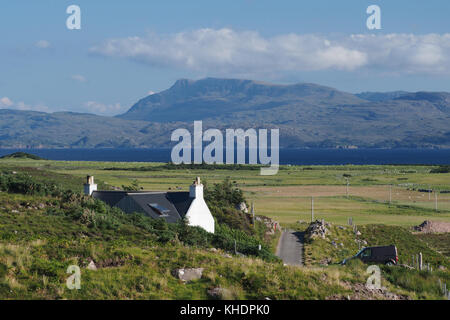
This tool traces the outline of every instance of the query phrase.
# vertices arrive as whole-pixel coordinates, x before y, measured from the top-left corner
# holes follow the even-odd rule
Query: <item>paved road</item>
[[[299,266],[303,265],[303,244],[304,232],[295,232],[291,230],[286,230],[282,233],[277,249],[277,256],[281,258],[285,264],[291,265],[295,265]]]

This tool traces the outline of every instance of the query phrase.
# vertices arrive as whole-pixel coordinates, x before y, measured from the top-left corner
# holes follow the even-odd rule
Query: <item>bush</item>
[[[430,169],[430,173],[450,173],[450,166],[440,166],[440,167],[432,169],[431,171]]]
[[[30,195],[51,195],[56,192],[61,191],[56,184],[39,182],[31,176],[27,174],[23,173],[2,172],[0,175],[0,190],[10,193],[16,193]]]
[[[252,234],[253,230],[251,226],[251,220],[249,215],[244,213],[236,208],[242,203],[246,203],[242,190],[238,189],[230,182],[229,177],[221,183],[216,183],[211,187],[205,182],[205,199],[212,214],[219,224],[225,224],[232,228],[242,230],[249,234]]]

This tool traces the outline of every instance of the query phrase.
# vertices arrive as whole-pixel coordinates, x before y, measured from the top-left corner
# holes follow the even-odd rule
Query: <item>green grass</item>
[[[434,211],[434,198],[428,199],[428,195],[414,191],[410,191],[406,189],[416,189],[450,190],[450,173],[429,173],[437,166],[355,166],[351,165],[341,166],[282,166],[277,176],[260,176],[259,171],[252,168],[226,169],[210,170],[202,168],[184,168],[168,170],[166,165],[161,163],[139,163],[64,161],[46,161],[23,159],[1,159],[0,168],[15,168],[26,167],[34,170],[49,171],[78,179],[72,187],[81,190],[81,185],[86,175],[94,175],[97,181],[103,182],[100,188],[105,189],[115,186],[130,185],[136,180],[139,186],[147,190],[187,190],[193,179],[198,175],[209,184],[222,182],[227,177],[243,190],[247,199],[255,203],[257,214],[268,216],[284,224],[294,223],[299,220],[310,221],[310,193],[314,195],[314,190],[320,187],[330,190],[328,194],[315,196],[315,215],[335,223],[345,223],[350,216],[359,224],[381,223],[391,225],[408,226],[420,224],[426,219],[442,221],[450,221],[450,194],[439,194],[439,212]],[[394,184],[393,202],[390,206],[387,202],[388,194],[387,184]],[[350,198],[345,197],[346,178],[350,178]],[[301,188],[297,193],[292,193],[292,188],[310,187],[312,192],[305,194]],[[368,187],[381,188],[375,195]]]
[[[219,287],[224,289],[223,299],[324,299],[331,296],[345,297],[353,293],[350,284],[364,283],[367,278],[365,265],[320,267],[320,261],[330,257],[334,263],[357,252],[358,246],[351,228],[341,229],[337,225],[345,225],[350,215],[359,227],[368,245],[396,244],[399,249],[401,263],[408,263],[411,255],[422,251],[425,263],[429,262],[434,266],[443,265],[449,267],[448,258],[438,252],[438,245],[449,240],[444,237],[424,237],[411,234],[407,227],[428,220],[450,221],[450,210],[436,212],[417,202],[401,202],[396,200],[390,205],[371,191],[346,198],[337,187],[345,185],[344,174],[349,175],[354,193],[368,186],[384,186],[390,183],[413,183],[414,187],[429,186],[441,190],[449,190],[449,173],[430,174],[431,166],[346,166],[282,167],[278,176],[269,177],[260,176],[258,170],[229,170],[185,169],[163,170],[163,164],[141,163],[73,162],[19,159],[2,159],[0,163],[0,170],[25,172],[43,183],[48,182],[80,192],[86,175],[94,175],[101,188],[131,184],[136,178],[140,186],[150,190],[187,189],[196,175],[209,184],[221,182],[228,177],[243,190],[248,202],[254,201],[257,213],[276,219],[290,227],[304,229],[307,224],[297,224],[298,220],[310,221],[310,197],[304,194],[297,194],[289,188],[310,187],[313,192],[320,186],[334,195],[320,195],[315,198],[315,213],[317,218],[336,223],[329,238],[315,241],[305,246],[305,259],[308,266],[302,268],[285,266],[277,261],[264,260],[256,257],[225,257],[225,250],[210,251],[207,246],[196,246],[174,239],[163,244],[152,231],[128,217],[114,217],[111,225],[90,221],[94,216],[101,220],[105,218],[100,207],[93,206],[87,215],[78,216],[57,197],[0,193],[0,298],[7,299],[208,299],[208,289]],[[442,299],[437,288],[437,279],[450,282],[448,270],[431,274],[403,269],[383,269],[383,283],[390,291],[417,299]],[[185,284],[172,276],[172,270],[181,267],[204,267],[204,276],[200,280]],[[82,269],[82,290],[68,290],[65,286],[67,266],[77,263]],[[100,269],[92,271],[85,268],[92,259]],[[274,250],[278,233],[265,244]],[[266,232],[257,224],[256,233],[261,240]],[[337,250],[331,245],[331,241],[345,244]],[[142,166],[156,168],[146,171],[133,169]],[[408,192],[405,187],[397,186],[400,192]],[[125,170],[104,170],[113,167]]]
[[[425,242],[431,247],[435,249],[437,251],[448,257],[450,257],[450,233],[443,233],[439,234],[417,234],[416,237]]]

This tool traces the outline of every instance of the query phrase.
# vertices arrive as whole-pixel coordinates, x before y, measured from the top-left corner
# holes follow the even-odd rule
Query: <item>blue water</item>
[[[439,150],[437,149],[280,149],[280,164],[305,165],[331,165],[354,164],[442,164],[450,165],[450,149]],[[13,149],[0,149],[0,156],[19,151],[31,153],[47,159],[54,160],[95,161],[136,162],[166,162],[170,161],[170,157],[171,149],[29,149],[25,150]]]

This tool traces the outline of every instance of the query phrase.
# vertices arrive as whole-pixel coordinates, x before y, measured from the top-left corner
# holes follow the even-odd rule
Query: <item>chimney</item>
[[[197,177],[194,181],[192,185],[190,187],[190,197],[193,198],[203,198],[203,185],[201,184],[200,177]]]
[[[87,176],[87,180],[85,184],[84,185],[84,191],[85,195],[92,195],[93,192],[97,190],[97,184],[94,183],[94,176]]]

